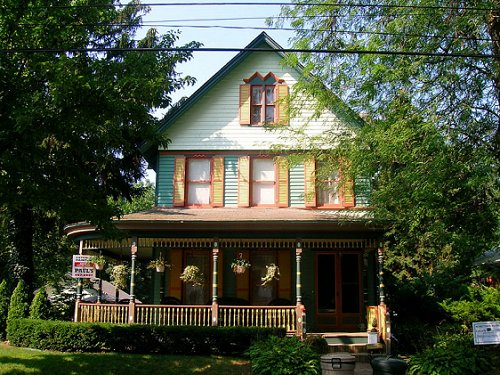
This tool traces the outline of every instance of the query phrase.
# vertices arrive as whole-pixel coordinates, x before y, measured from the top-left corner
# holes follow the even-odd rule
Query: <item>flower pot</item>
[[[240,266],[235,266],[233,269],[233,271],[237,274],[241,274],[245,273],[246,269],[246,267]]]
[[[165,268],[165,266],[163,265],[157,265],[156,268],[156,272],[160,273],[164,272]]]
[[[105,264],[103,263],[94,263],[94,265],[97,271],[98,270],[103,270],[105,266]]]

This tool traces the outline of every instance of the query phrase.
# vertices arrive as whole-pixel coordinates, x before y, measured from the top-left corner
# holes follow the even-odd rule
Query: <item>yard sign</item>
[[[96,273],[95,269],[93,265],[90,261],[91,255],[73,255],[72,270],[72,278],[96,278]]]
[[[500,344],[500,321],[490,321],[486,322],[473,322],[474,345]]]

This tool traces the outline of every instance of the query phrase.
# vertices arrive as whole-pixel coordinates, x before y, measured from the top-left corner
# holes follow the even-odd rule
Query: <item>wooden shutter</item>
[[[249,207],[250,203],[250,156],[243,156],[239,158],[238,175],[238,207]]]
[[[276,168],[277,193],[276,191],[277,199],[277,203],[278,207],[288,207],[289,203],[289,179],[288,162],[286,158],[281,156],[275,158]]]
[[[251,125],[251,85],[247,84],[242,84],[244,85],[240,85],[239,111],[240,113],[240,125]]]
[[[213,177],[212,182],[212,205],[215,207],[219,207],[223,206],[224,202],[224,157],[213,157],[213,169],[212,173]]]
[[[304,161],[304,201],[306,207],[316,207],[316,196],[315,165],[315,160],[311,158]]]
[[[182,156],[182,157],[175,157],[174,174],[174,195],[173,193],[174,199],[174,207],[185,206],[185,168],[186,158]]]
[[[354,205],[354,192],[353,183],[352,179],[350,179],[345,182],[345,184],[343,188],[343,206],[346,207],[353,207]]]
[[[278,107],[277,120],[278,124],[283,125],[288,125],[290,121],[289,118],[289,89],[287,85],[278,85],[276,90],[277,94],[277,109]]]

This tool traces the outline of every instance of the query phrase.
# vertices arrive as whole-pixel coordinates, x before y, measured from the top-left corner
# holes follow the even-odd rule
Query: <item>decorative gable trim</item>
[[[281,79],[277,77],[274,73],[270,72],[265,76],[262,76],[259,72],[255,72],[250,78],[243,79],[244,82],[248,84],[255,83],[253,82],[258,81],[260,83],[267,83],[267,80],[268,81],[274,84],[280,83],[284,83],[284,79]]]

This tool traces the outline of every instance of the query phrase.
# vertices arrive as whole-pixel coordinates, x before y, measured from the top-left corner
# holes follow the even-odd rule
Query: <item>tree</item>
[[[342,100],[358,113],[365,112],[365,125],[343,132],[333,131],[313,139],[299,133],[294,135],[304,150],[351,178],[368,177],[372,186],[371,202],[374,208],[374,217],[386,223],[387,266],[397,285],[411,285],[411,281],[425,282],[426,293],[448,295],[459,290],[449,286],[468,274],[474,257],[492,246],[498,239],[498,190],[500,99],[499,0],[466,2],[446,1],[439,4],[425,0],[416,0],[410,5],[401,5],[400,1],[386,0],[377,3],[349,0],[340,4],[323,1],[315,2],[297,1],[291,6],[284,7],[282,13],[296,30],[294,48],[347,51],[347,53],[305,53],[291,56],[288,61],[292,65],[303,63],[303,77],[294,89],[319,98],[318,111],[325,108],[334,109],[339,116],[352,113],[342,105]]]
[[[179,33],[171,32],[161,35],[151,28],[142,40],[133,40],[143,15],[148,9],[135,0],[125,6],[114,0],[48,0],[5,0],[0,14],[0,205],[8,217],[9,249],[13,266],[11,272],[15,277],[24,279],[31,290],[33,282],[33,240],[39,217],[55,217],[62,222],[85,220],[105,228],[112,216],[119,214],[117,206],[108,202],[108,197],[129,199],[138,193],[133,184],[145,174],[141,150],[143,144],[164,144],[168,141],[156,131],[157,120],[152,113],[154,108],[170,106],[172,92],[195,81],[192,77],[183,77],[175,71],[176,65],[192,58],[189,51],[172,51]],[[197,47],[198,43],[192,42],[183,47]],[[151,49],[146,52],[136,50],[137,47]]]
[[[3,280],[0,284],[0,340],[5,338],[8,311],[9,307],[10,298],[10,294],[8,289],[6,280]]]
[[[13,319],[20,319],[28,317],[29,312],[28,293],[25,282],[21,278],[14,290],[10,299],[8,314],[7,322]]]
[[[30,306],[29,317],[32,319],[41,319],[45,320],[49,319],[50,315],[50,304],[45,288],[40,288],[36,293]]]

